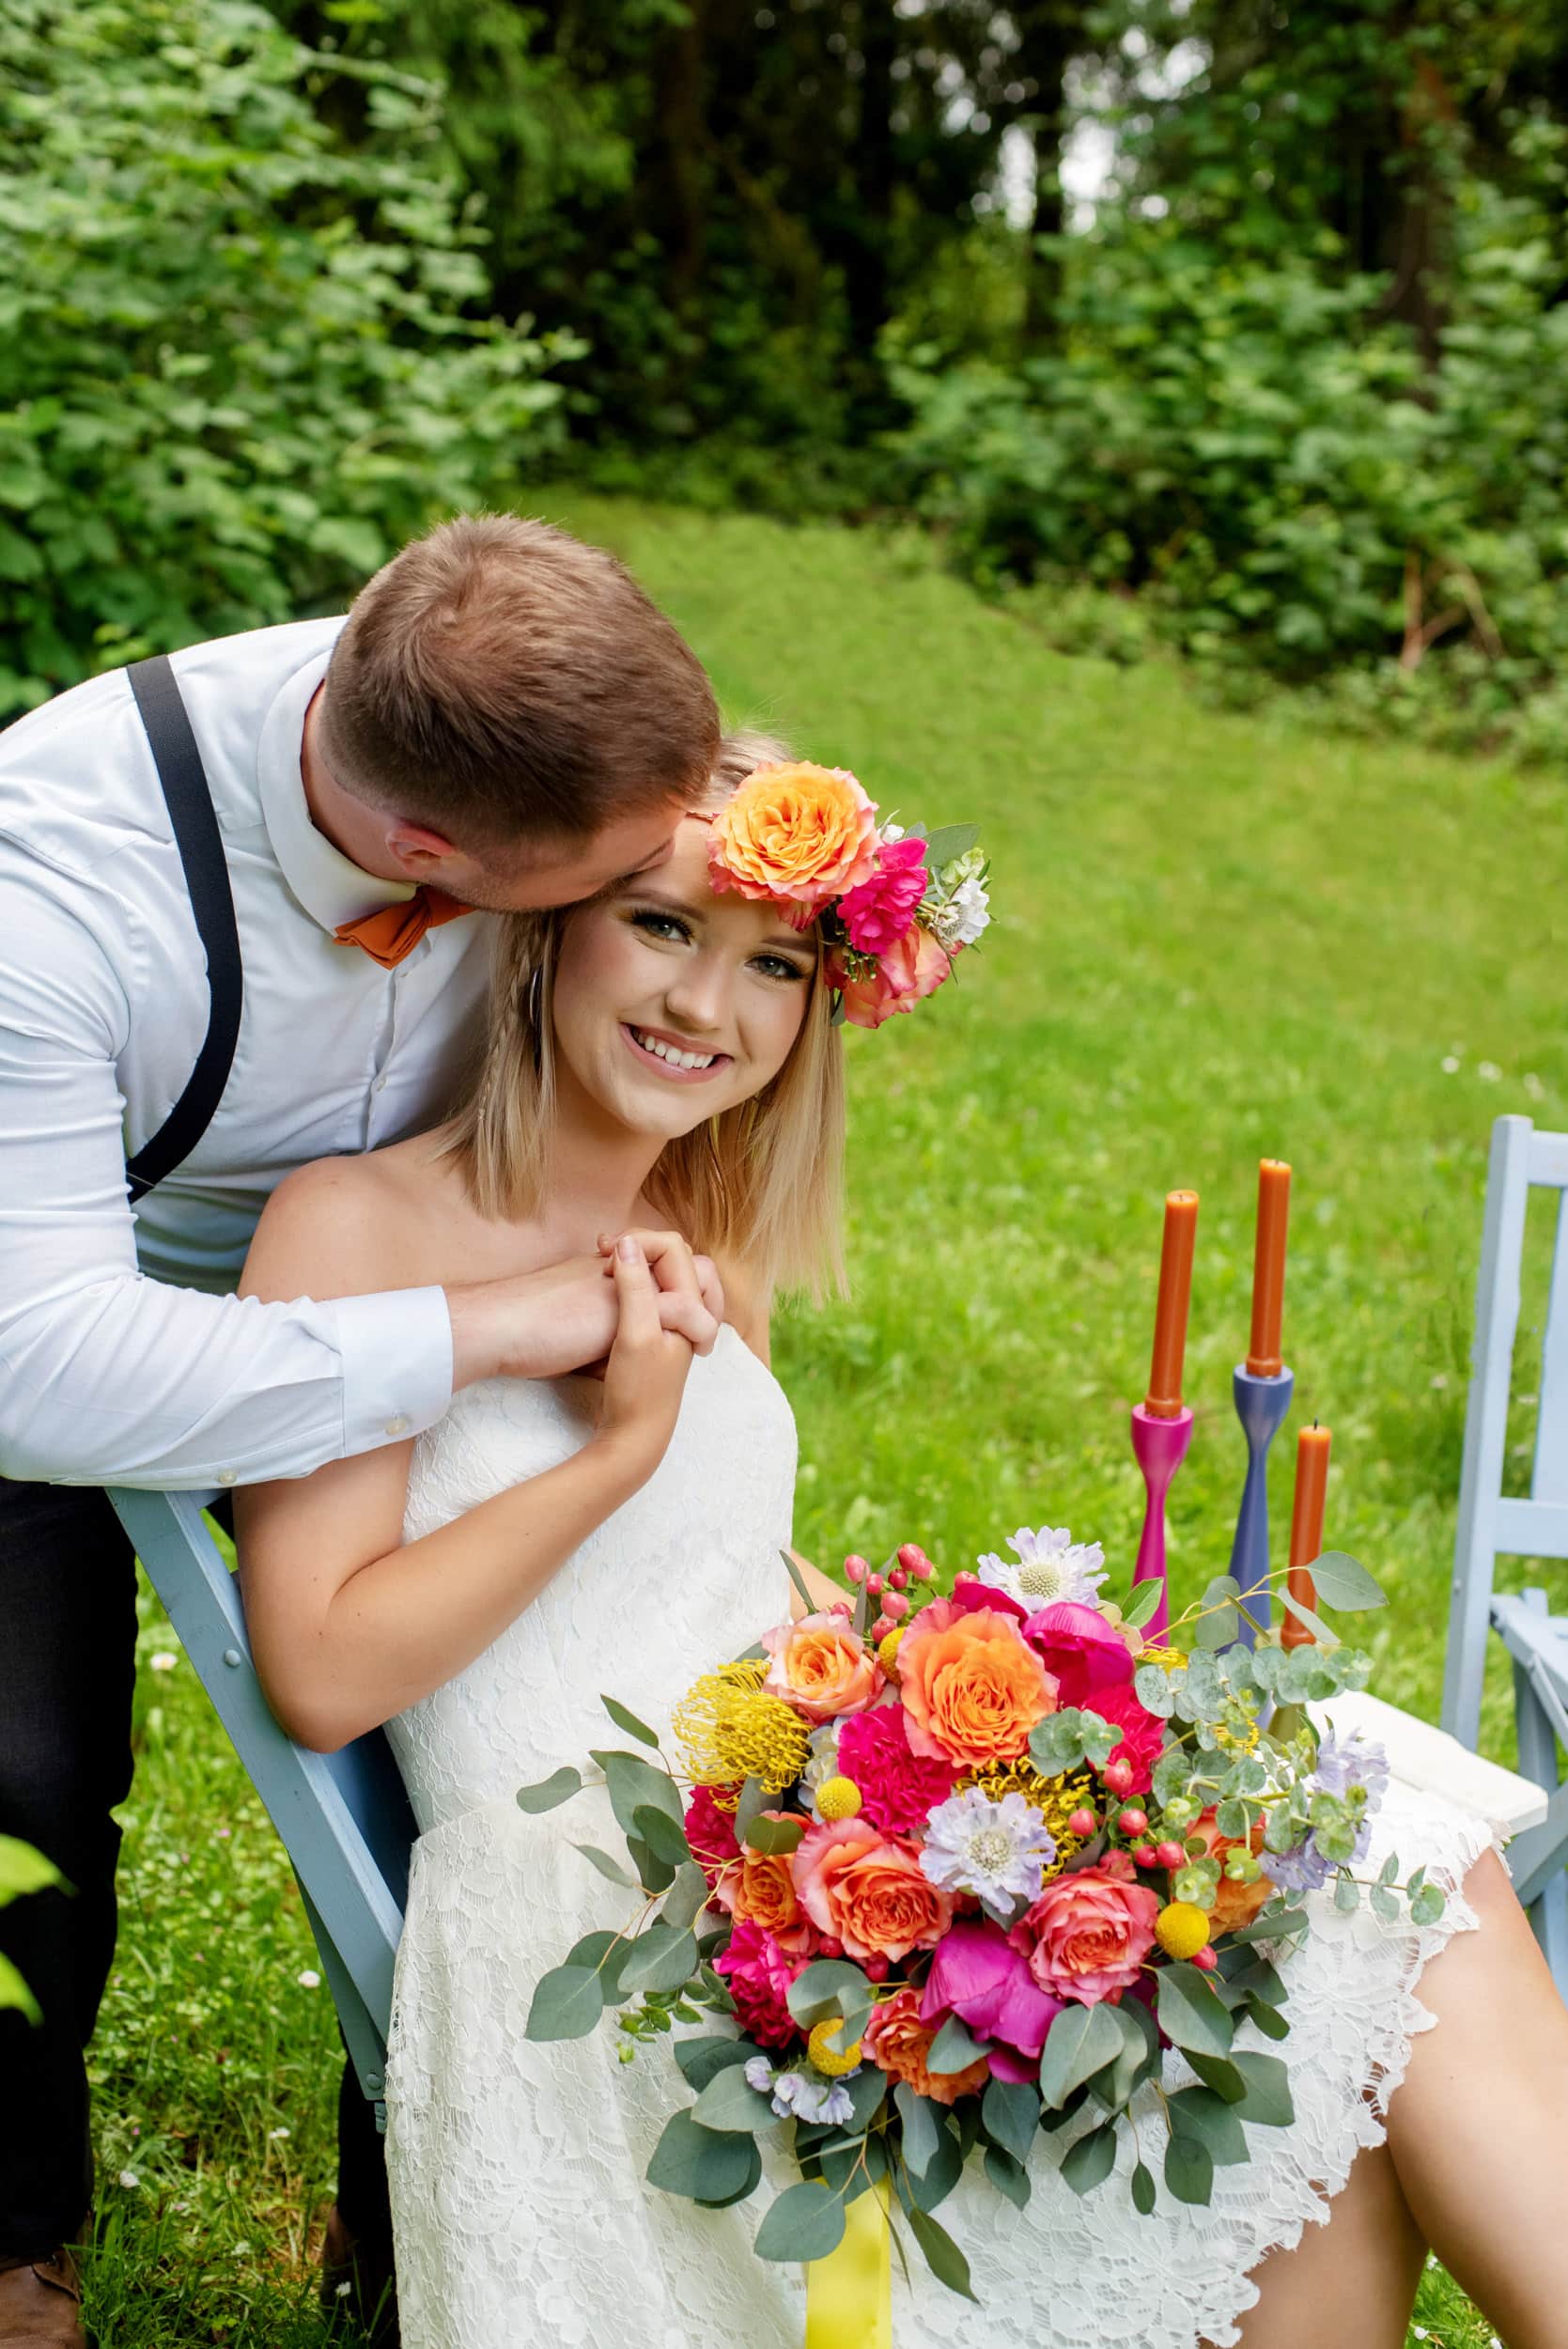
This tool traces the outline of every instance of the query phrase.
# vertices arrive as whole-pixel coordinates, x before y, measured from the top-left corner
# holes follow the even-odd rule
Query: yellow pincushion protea
[[[997,1801],[1010,1792],[1019,1793],[1041,1812],[1056,1847],[1056,1859],[1043,1870],[1043,1882],[1057,1875],[1087,1839],[1070,1832],[1067,1822],[1079,1808],[1094,1809],[1092,1778],[1089,1772],[1056,1778],[1044,1778],[1026,1758],[1012,1764],[962,1772],[956,1782],[959,1790],[977,1787]]]
[[[1211,1922],[1204,1911],[1189,1902],[1174,1901],[1163,1906],[1157,1917],[1155,1928],[1157,1939],[1167,1955],[1176,1960],[1189,1960],[1209,1942]]]
[[[1172,1646],[1155,1643],[1144,1645],[1140,1651],[1137,1659],[1140,1665],[1154,1665],[1169,1672],[1180,1669],[1188,1662],[1186,1653]]]
[[[816,1789],[815,1801],[819,1816],[825,1820],[837,1820],[857,1815],[862,1808],[862,1798],[860,1787],[846,1776],[837,1775],[827,1780]]]
[[[765,1693],[760,1685],[768,1667],[765,1659],[743,1659],[724,1665],[696,1681],[672,1714],[672,1728],[693,1782],[710,1787],[720,1807],[734,1809],[741,1781],[752,1777],[769,1794],[780,1794],[799,1778],[809,1757],[809,1727],[784,1700]]]
[[[841,2017],[829,2017],[813,2027],[808,2039],[808,2058],[816,2070],[827,2077],[842,2077],[854,2070],[862,2061],[862,2044],[858,2039],[846,2050],[833,2044],[835,2036],[841,2029]]]

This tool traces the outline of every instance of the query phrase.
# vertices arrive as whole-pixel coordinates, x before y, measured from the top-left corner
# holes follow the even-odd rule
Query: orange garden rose
[[[905,1839],[886,1836],[859,1814],[843,1820],[823,1822],[806,1830],[791,1862],[796,1895],[811,1921],[822,1934],[842,1943],[845,1954],[859,1964],[877,1958],[900,1961],[912,1950],[935,1947],[953,1920],[954,1901],[931,1883],[922,1869],[918,1845]]]
[[[759,770],[738,788],[713,821],[709,843],[710,879],[716,893],[732,889],[751,899],[775,898],[793,904],[795,926],[803,928],[823,905],[870,878],[876,866],[875,804],[852,774],[806,763],[793,763]]]
[[[801,1909],[796,1891],[789,1854],[766,1855],[742,1848],[737,1859],[728,1863],[715,1887],[714,1899],[737,1922],[750,1921],[768,1931],[782,1949],[796,1956],[815,1951],[818,1937]],[[784,1820],[798,1815],[779,1810],[761,1812],[762,1817]]]
[[[961,2095],[978,2092],[989,2077],[989,2062],[983,2057],[958,2074],[930,2074],[924,2062],[940,2026],[920,2020],[920,1993],[906,1987],[876,2008],[862,2037],[863,2052],[892,2077],[907,2081],[917,2093],[950,2107]]]
[[[1057,1683],[1024,1640],[1014,1617],[993,1609],[962,1610],[950,1600],[936,1600],[924,1609],[908,1630],[898,1651],[899,1686],[910,1750],[917,1754],[943,1757],[964,1767],[983,1767],[1015,1760],[1025,1751],[1033,1726],[1057,1708]]]
[[[1262,1875],[1251,1884],[1232,1881],[1221,1874],[1213,1909],[1209,1914],[1211,1940],[1250,1922],[1277,1888],[1268,1876]],[[1207,1808],[1188,1832],[1189,1839],[1202,1838],[1210,1856],[1223,1864],[1230,1852],[1243,1847],[1242,1841],[1218,1832],[1215,1809]],[[1263,1827],[1261,1821],[1252,1831],[1251,1847],[1255,1853],[1263,1849]]]
[[[883,1691],[886,1682],[876,1658],[840,1615],[822,1611],[766,1632],[762,1643],[771,1659],[762,1685],[765,1693],[784,1699],[813,1724],[866,1708]]]

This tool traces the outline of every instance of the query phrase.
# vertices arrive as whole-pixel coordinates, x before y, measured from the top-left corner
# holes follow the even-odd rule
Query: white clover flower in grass
[[[118,2184],[125,2190],[133,2191],[140,2186],[139,2174],[128,2169],[118,2173]]]
[[[970,878],[960,883],[938,912],[933,926],[938,941],[951,951],[970,946],[977,941],[989,924],[988,894],[983,882],[976,878]]]
[[[1015,1790],[997,1799],[976,1786],[954,1795],[931,1813],[921,1856],[922,1871],[939,1890],[973,1894],[998,1923],[1012,1923],[1020,1902],[1032,1902],[1041,1890],[1046,1869],[1055,1860],[1057,1846],[1039,1810]]]
[[[1006,1540],[1016,1554],[1017,1563],[992,1553],[982,1556],[977,1563],[980,1580],[999,1589],[1032,1610],[1051,1603],[1069,1600],[1093,1605],[1105,1578],[1103,1547],[1098,1543],[1074,1544],[1068,1529],[1020,1529]]]
[[[170,1672],[177,1669],[179,1659],[177,1654],[162,1651],[151,1655],[148,1659],[149,1667],[152,1671],[160,1672]]]
[[[300,1986],[312,1991],[320,1985],[320,1976],[316,1970],[306,1969],[299,1973],[297,1980]]]

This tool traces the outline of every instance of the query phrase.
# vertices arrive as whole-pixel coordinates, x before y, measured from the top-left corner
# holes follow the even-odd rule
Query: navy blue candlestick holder
[[[1270,1620],[1268,1514],[1266,1467],[1269,1445],[1289,1409],[1294,1389],[1294,1373],[1286,1367],[1274,1377],[1257,1377],[1238,1363],[1233,1377],[1234,1402],[1248,1444],[1248,1467],[1233,1548],[1230,1573],[1238,1584],[1242,1602],[1257,1623],[1266,1626]],[[1250,1646],[1255,1645],[1256,1632],[1245,1614],[1240,1619],[1238,1638]]]

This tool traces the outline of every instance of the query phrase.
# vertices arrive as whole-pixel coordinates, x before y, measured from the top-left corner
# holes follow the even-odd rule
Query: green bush
[[[483,234],[435,163],[437,94],[410,76],[367,72],[377,144],[339,152],[310,103],[321,63],[248,0],[7,0],[0,25],[0,713],[27,707],[114,661],[328,605],[438,513],[501,496],[553,438],[558,390],[543,371],[578,347],[463,316],[485,282],[474,254]]]
[[[1308,259],[1237,261],[1164,221],[1133,221],[1071,248],[1058,347],[1017,364],[942,365],[934,349],[894,351],[894,377],[913,417],[895,443],[913,502],[947,530],[963,568],[987,584],[1088,583],[1137,595],[1161,634],[1189,655],[1225,667],[1261,664],[1297,682],[1358,671],[1344,704],[1467,739],[1502,730],[1524,748],[1556,755],[1565,730],[1552,683],[1568,658],[1568,307],[1552,300],[1568,256],[1529,206],[1470,181],[1454,299],[1436,370],[1423,373],[1409,335],[1382,314],[1376,279],[1329,284]]]

